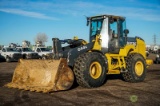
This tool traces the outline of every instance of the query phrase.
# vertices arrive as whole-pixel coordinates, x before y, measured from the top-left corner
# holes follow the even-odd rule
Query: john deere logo
[[[135,95],[131,95],[133,96],[130,96],[130,101],[133,102],[137,102],[138,98],[139,97]]]

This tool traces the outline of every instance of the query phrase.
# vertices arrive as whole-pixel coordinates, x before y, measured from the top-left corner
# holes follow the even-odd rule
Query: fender
[[[67,61],[68,65],[73,67],[74,64],[76,59],[77,59],[78,56],[86,52],[87,52],[93,48],[94,42],[90,42],[92,43],[89,43],[85,45],[79,46],[75,48],[70,50],[68,53]]]

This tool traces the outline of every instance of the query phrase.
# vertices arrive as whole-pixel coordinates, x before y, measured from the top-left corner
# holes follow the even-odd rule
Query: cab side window
[[[40,49],[38,47],[37,52],[40,52]]]
[[[17,49],[18,52],[21,52],[21,49]]]
[[[3,48],[2,51],[5,52],[7,51]]]

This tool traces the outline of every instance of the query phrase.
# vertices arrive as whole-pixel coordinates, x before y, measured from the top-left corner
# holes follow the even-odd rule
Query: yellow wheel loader
[[[18,64],[15,70],[13,75],[12,82],[4,85],[11,88],[15,88],[33,91],[38,92],[48,92],[71,89],[70,88],[75,80],[80,86],[89,88],[98,87],[104,84],[107,76],[107,74],[121,74],[124,80],[130,82],[140,82],[145,79],[147,67],[152,64],[152,60],[147,60],[145,50],[146,46],[144,40],[139,37],[128,37],[129,30],[126,29],[126,24],[125,17],[110,15],[101,15],[99,16],[87,17],[87,25],[90,26],[89,43],[82,39],[75,37],[72,39],[59,40],[58,38],[53,38],[53,50],[54,52],[53,59],[45,60],[25,60],[21,59]],[[66,45],[62,47],[63,43]]]

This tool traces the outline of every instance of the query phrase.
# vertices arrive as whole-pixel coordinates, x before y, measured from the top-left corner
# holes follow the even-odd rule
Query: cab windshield
[[[102,26],[103,20],[101,19],[97,20],[94,20],[96,21],[92,20],[91,25],[91,33],[90,31],[91,35],[92,36],[96,36],[94,35],[100,34],[100,33]]]
[[[116,35],[120,34],[119,37],[124,37],[124,33],[123,32],[126,28],[126,24],[124,20],[112,20],[114,21],[110,22],[110,26],[109,24],[110,30],[111,32]],[[118,31],[119,31],[119,32],[118,33]]]
[[[41,48],[41,51],[45,52],[46,51],[51,51],[47,48]]]
[[[25,52],[30,52],[33,51],[29,48],[22,48],[22,51]]]
[[[125,35],[124,31],[126,28],[126,24],[125,19],[119,18],[113,18],[109,17],[107,23],[106,21],[107,26],[105,30],[106,30],[106,36],[109,36],[108,40],[110,41],[112,38],[116,38],[120,41],[117,42],[121,45],[119,46],[124,46],[126,42],[125,41]],[[96,35],[101,33],[102,27],[104,20],[104,18],[94,18],[89,21],[91,21],[90,24],[90,42],[92,42],[95,38]]]
[[[10,52],[17,51],[15,48],[6,48],[7,52]]]
[[[124,46],[125,44],[125,34],[122,32],[126,29],[126,25],[125,20],[119,19],[112,19],[110,20],[109,29],[111,38],[119,38],[119,42],[120,46]]]

